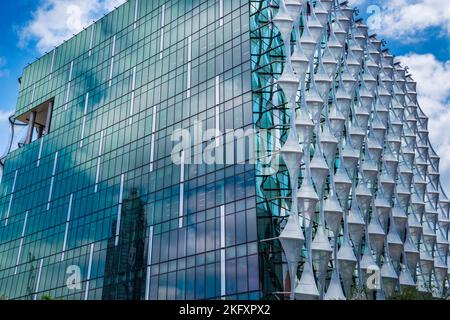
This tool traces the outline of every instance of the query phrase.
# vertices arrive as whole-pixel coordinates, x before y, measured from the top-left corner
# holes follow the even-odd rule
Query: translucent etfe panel
[[[145,300],[149,300],[150,291],[150,284],[151,270],[150,266],[152,261],[152,257],[153,239],[153,232],[154,227],[150,225],[149,230],[147,256],[147,268],[146,279],[145,296]]]
[[[73,72],[74,62],[73,60],[70,64],[69,71],[69,75],[67,85],[65,100],[64,110],[67,110],[70,97],[71,84]]]
[[[61,261],[64,261],[65,257],[66,250],[67,246],[68,235],[69,231],[69,227],[71,218],[73,201],[73,194],[70,195],[68,210],[67,211],[67,216],[65,225],[65,229],[63,243],[61,258]]]
[[[98,190],[98,185],[100,181],[100,176],[103,151],[104,141],[104,132],[103,129],[100,133],[100,137],[98,151],[97,163],[96,170],[95,181],[95,185],[94,192],[96,193]]]
[[[86,93],[84,107],[82,122],[82,125],[80,137],[80,148],[84,147],[83,146],[84,136],[85,136],[86,124],[89,101],[89,93],[90,92]]]
[[[40,165],[41,158],[42,154],[43,146],[45,138],[45,136],[40,139],[40,140],[38,156],[37,163],[37,167],[41,166]]]
[[[191,90],[192,72],[192,38],[190,35],[188,38],[187,52],[188,52],[187,62],[188,60],[187,69],[187,98],[190,98],[191,94]]]
[[[221,28],[223,25],[224,6],[224,0],[219,0],[219,24]]]
[[[135,67],[133,67],[132,72],[132,76],[131,95],[130,108],[129,115],[130,117],[129,122],[130,126],[133,122],[133,117],[135,100],[136,78],[136,72],[137,68]]]
[[[14,196],[17,180],[18,174],[18,170],[16,170],[14,174],[14,178],[12,186],[8,204],[8,207],[5,219],[5,226],[9,225],[8,224],[8,220],[11,213],[12,206],[13,202]]]
[[[54,185],[55,181],[55,177],[57,168],[58,160],[58,152],[55,153],[52,174],[50,182],[50,186],[49,191],[47,205],[47,210],[50,210],[50,207],[52,199]]]
[[[54,68],[55,58],[56,52],[56,48],[54,51],[53,49],[51,63],[49,79],[51,80],[53,75]]]
[[[220,264],[220,281],[221,295],[222,297],[226,296],[226,272],[225,268],[226,258],[226,253],[225,251],[226,243],[225,222],[225,207],[221,205],[220,210]]]
[[[134,15],[134,21],[133,28],[136,29],[137,27],[137,23],[139,12],[139,0],[135,0]]]
[[[180,190],[179,211],[179,225],[178,223],[179,228],[183,228],[184,204],[184,193],[185,173],[185,151],[182,151],[181,154],[180,175]]]
[[[119,204],[117,214],[117,219],[115,239],[115,246],[117,247],[119,243],[119,240],[120,232],[122,215],[123,201],[124,190],[125,176],[122,174],[120,178],[120,183],[119,200]]]
[[[88,56],[90,57],[92,54],[92,50],[94,42],[94,39],[96,24],[93,24],[90,29],[89,46]]]
[[[155,148],[157,125],[157,105],[153,106],[152,115],[152,129],[151,140],[150,149],[151,147],[150,156],[150,172],[152,172],[153,171],[155,154]]]
[[[38,294],[40,286],[42,271],[44,259],[40,259],[39,264],[38,272],[37,276],[36,285],[35,289],[34,300],[37,300],[38,298]]]
[[[165,6],[164,4],[161,8],[161,15],[160,34],[160,59],[164,58],[163,57],[164,44],[165,28],[165,11]]]
[[[91,244],[90,247],[89,254],[89,258],[87,274],[87,279],[85,287],[84,298],[84,300],[88,300],[89,294],[90,284],[92,268],[93,258],[95,244]]]
[[[116,36],[115,34],[112,38],[111,55],[110,65],[109,80],[109,87],[113,86],[112,85],[112,83],[114,68],[114,61],[116,50]]]
[[[14,274],[16,275],[18,270],[18,266],[20,263],[22,252],[24,239],[27,225],[29,212],[27,211],[25,214],[25,218],[23,224],[22,232],[20,240],[19,248],[17,256],[16,265]]]

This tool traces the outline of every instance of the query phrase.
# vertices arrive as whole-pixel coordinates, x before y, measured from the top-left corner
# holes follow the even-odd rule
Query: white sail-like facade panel
[[[444,296],[448,286],[449,250],[449,213],[450,203],[439,181],[439,158],[430,143],[427,118],[417,100],[416,83],[405,67],[401,65],[375,35],[369,35],[367,25],[354,18],[354,11],[346,2],[338,1],[279,0],[269,3],[270,29],[276,35],[276,39],[267,44],[267,39],[261,39],[267,49],[278,45],[283,55],[281,69],[272,75],[273,88],[280,96],[273,112],[285,112],[280,154],[286,166],[289,189],[289,215],[281,228],[280,239],[287,267],[285,271],[285,290],[292,299],[343,299],[364,298],[385,299],[408,288],[415,287],[420,291],[432,293],[436,297]]]

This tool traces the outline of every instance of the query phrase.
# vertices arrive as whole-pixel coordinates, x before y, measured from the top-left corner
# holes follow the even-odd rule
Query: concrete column
[[[30,115],[28,130],[25,142],[26,145],[31,143],[33,138],[33,133],[36,117],[36,111],[32,111]]]
[[[51,122],[52,118],[53,106],[53,101],[51,101],[48,106],[46,122],[45,127],[45,134],[49,134],[50,132]]]

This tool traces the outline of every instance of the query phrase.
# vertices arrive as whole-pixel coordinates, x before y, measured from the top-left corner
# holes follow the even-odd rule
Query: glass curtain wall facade
[[[259,299],[257,231],[254,165],[216,165],[196,164],[174,165],[171,160],[172,143],[171,135],[174,130],[184,128],[193,132],[195,122],[199,120],[205,130],[218,127],[222,130],[252,127],[252,105],[249,22],[249,4],[247,0],[130,0],[79,34],[26,68],[22,77],[15,117],[26,123],[34,123],[34,135],[6,157],[0,190],[0,294],[9,299],[39,299],[44,295],[65,299],[216,299],[220,298]],[[50,109],[51,126],[44,126]],[[80,285],[73,276],[81,277]]]

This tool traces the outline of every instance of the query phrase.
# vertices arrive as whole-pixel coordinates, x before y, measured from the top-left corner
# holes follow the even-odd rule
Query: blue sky
[[[126,0],[16,0],[14,1],[3,1],[0,13],[0,28],[1,32],[0,49],[0,156],[4,153],[9,134],[7,119],[10,114],[14,112],[19,87],[17,79],[21,76],[23,69],[45,53],[80,31],[84,27],[90,24]]]
[[[430,118],[430,136],[433,144],[441,157],[441,171],[446,189],[450,191],[450,136],[447,132],[450,125],[450,9],[447,0],[349,0],[352,5],[358,6],[361,15],[369,25],[371,32],[378,34],[379,38],[386,40],[391,51],[403,64],[408,66],[418,84],[419,101],[423,110]],[[126,0],[16,0],[3,2],[0,17],[1,40],[0,45],[0,154],[3,153],[8,134],[7,117],[14,109],[18,91],[18,80],[24,67],[46,52],[106,13]]]
[[[33,48],[25,48],[18,51],[17,44],[17,30],[23,22],[29,20],[31,16],[30,7],[34,6],[35,1],[21,0],[20,1],[4,2],[0,11],[0,28],[2,31],[0,45],[0,113],[11,111],[14,107],[18,89],[18,84],[17,80],[22,72],[24,66],[38,56]]]

